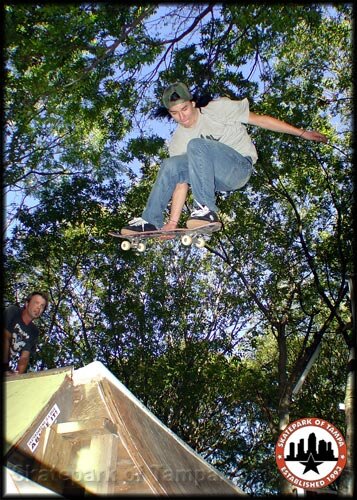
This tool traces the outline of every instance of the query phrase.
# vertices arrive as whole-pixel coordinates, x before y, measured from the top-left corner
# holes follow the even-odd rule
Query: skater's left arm
[[[327,137],[323,134],[319,132],[314,130],[310,131],[298,128],[283,121],[275,118],[268,115],[259,115],[252,112],[249,112],[248,124],[258,126],[265,129],[277,132],[290,134],[308,140],[327,143]]]

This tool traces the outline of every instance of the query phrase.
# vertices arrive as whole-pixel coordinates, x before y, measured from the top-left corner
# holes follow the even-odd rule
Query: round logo
[[[280,435],[275,448],[276,462],[280,472],[289,482],[298,487],[305,489],[316,489],[326,487],[337,479],[342,472],[346,464],[346,446],[344,438],[341,433],[335,426],[320,418],[303,418],[290,423]]]

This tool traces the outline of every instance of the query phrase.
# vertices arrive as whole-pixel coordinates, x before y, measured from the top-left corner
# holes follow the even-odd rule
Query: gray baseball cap
[[[193,97],[191,93],[185,84],[181,82],[177,82],[172,84],[165,89],[162,100],[165,107],[169,109],[173,106],[184,103],[184,102],[189,101],[193,99]]]

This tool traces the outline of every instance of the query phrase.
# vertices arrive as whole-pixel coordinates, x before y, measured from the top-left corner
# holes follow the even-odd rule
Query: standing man
[[[33,353],[37,344],[39,335],[39,331],[33,321],[41,317],[41,316],[46,309],[48,304],[48,298],[46,294],[42,292],[35,291],[27,297],[23,308],[13,305],[6,308],[5,315],[3,369],[6,375],[14,373],[22,374],[26,372],[28,365],[31,353]],[[17,367],[14,372],[10,367],[10,359],[14,365],[17,358]]]
[[[193,198],[198,208],[192,212],[186,224],[189,229],[220,220],[217,213],[216,196],[217,191],[231,192],[243,187],[248,181],[258,157],[255,147],[246,129],[246,124],[261,127],[272,131],[294,135],[307,140],[327,143],[327,137],[319,132],[303,130],[273,117],[266,115],[258,115],[250,111],[248,99],[237,101],[224,97],[199,104],[200,100],[195,100],[186,85],[178,81],[165,89],[162,100],[167,112],[178,125],[169,144],[169,158],[164,160],[141,217],[134,218],[121,230],[121,234],[132,234],[160,229],[167,230],[176,228],[184,205],[189,187],[191,187]],[[164,226],[163,213],[172,198],[170,217]]]

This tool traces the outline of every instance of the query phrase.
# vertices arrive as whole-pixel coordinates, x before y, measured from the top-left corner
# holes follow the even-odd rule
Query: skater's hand
[[[177,222],[170,219],[161,229],[161,231],[166,231],[175,230],[177,227]],[[167,235],[162,235],[161,234],[160,239],[166,240],[167,239],[171,239],[175,236],[173,236],[169,234]]]
[[[317,131],[308,131],[306,130],[301,133],[300,138],[307,139],[305,140],[310,140],[318,142],[322,142],[327,143],[328,140],[326,136],[323,134]]]
[[[162,231],[166,231],[173,230],[177,228],[177,222],[170,220],[161,228]]]

